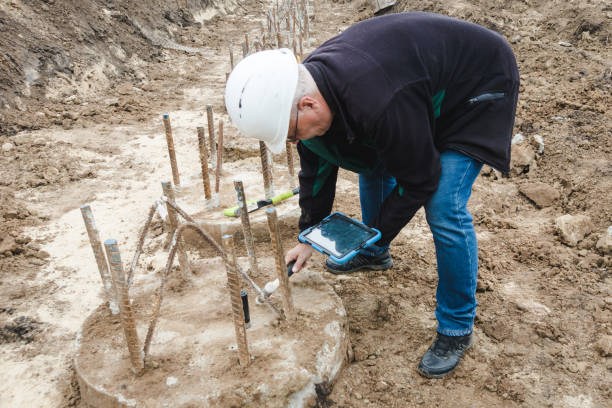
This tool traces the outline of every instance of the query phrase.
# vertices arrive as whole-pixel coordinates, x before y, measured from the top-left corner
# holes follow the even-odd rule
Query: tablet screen
[[[352,251],[359,248],[367,241],[377,235],[376,231],[341,214],[334,214],[306,233],[303,237],[312,243],[327,251],[333,256],[337,258],[341,258]]]

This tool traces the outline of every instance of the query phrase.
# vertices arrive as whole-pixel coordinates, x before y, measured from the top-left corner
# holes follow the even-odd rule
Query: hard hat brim
[[[244,59],[235,67],[227,81],[225,99],[227,110],[234,124],[242,134],[264,141],[269,150],[276,155],[284,150],[288,131],[293,100],[298,80],[298,63],[292,52],[287,49],[261,51],[249,56]]]

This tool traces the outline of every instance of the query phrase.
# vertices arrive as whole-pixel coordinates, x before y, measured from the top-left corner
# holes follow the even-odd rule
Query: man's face
[[[305,96],[298,103],[295,110],[295,115],[291,120],[289,126],[287,141],[294,144],[301,140],[308,140],[325,134],[331,125],[331,113],[326,104],[324,105],[315,99]]]

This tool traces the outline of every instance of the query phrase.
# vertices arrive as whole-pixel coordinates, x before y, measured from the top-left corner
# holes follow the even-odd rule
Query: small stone
[[[519,133],[518,133],[512,138],[511,143],[512,144],[517,144],[522,142],[525,140],[523,135]]]
[[[365,349],[358,347],[357,346],[354,350],[354,358],[357,362],[366,360],[368,357],[368,353]]]
[[[609,226],[606,232],[603,233],[601,237],[597,242],[596,247],[599,252],[605,255],[612,255],[612,226]]]
[[[537,145],[537,153],[541,155],[544,151],[544,144],[543,137],[540,135],[534,135],[533,138],[534,141]]]
[[[3,144],[2,145],[2,151],[7,152],[11,151],[15,146],[11,143],[7,142]]]
[[[596,351],[603,357],[608,357],[612,355],[612,336],[608,335],[604,335],[596,342],[595,347]]]
[[[559,41],[561,42],[558,42],[558,45],[565,47],[572,47],[572,44],[568,42],[563,41]]]
[[[532,201],[540,208],[548,207],[554,204],[560,197],[560,193],[554,188],[544,183],[540,182],[533,183],[527,183],[519,187],[519,191],[529,199]]]
[[[535,154],[534,150],[532,146],[528,144],[522,144],[518,143],[512,145],[511,150],[511,168],[527,168],[534,163],[535,159]]]
[[[515,35],[510,38],[510,42],[513,44],[515,44],[521,41],[521,36],[517,34],[518,35]]]
[[[577,215],[575,216],[567,214],[557,218],[555,221],[555,226],[562,241],[568,245],[574,247],[588,235],[592,230],[592,225],[590,217],[583,215]]]
[[[384,381],[378,381],[375,385],[375,391],[380,392],[381,392],[388,390],[390,387],[390,385]]]
[[[43,178],[49,182],[54,182],[58,180],[59,176],[60,173],[58,169],[52,166],[48,166],[43,172]]]
[[[33,255],[37,258],[42,260],[50,257],[50,255],[47,251],[41,250],[39,251],[38,251]]]
[[[18,249],[17,243],[13,237],[7,235],[7,236],[0,240],[0,254],[9,255],[10,255]]]

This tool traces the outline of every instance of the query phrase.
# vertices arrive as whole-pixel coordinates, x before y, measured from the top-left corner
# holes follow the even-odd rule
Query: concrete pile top
[[[118,315],[111,315],[103,304],[86,319],[78,340],[75,366],[83,403],[87,406],[99,408],[114,407],[172,407],[203,406],[292,407],[313,406],[316,398],[315,384],[333,381],[345,363],[349,347],[347,316],[340,299],[318,273],[305,270],[293,276],[290,281],[297,318],[293,323],[278,319],[268,307],[256,305],[254,292],[249,290],[251,326],[247,331],[251,364],[245,367],[239,365],[237,348],[224,267],[220,257],[203,260],[194,268],[195,273],[187,282],[180,282],[176,273],[170,277],[146,367],[143,376],[133,374]],[[132,290],[133,308],[136,318],[136,327],[141,343],[146,332],[159,279],[152,274],[140,276]],[[260,259],[260,270],[273,279],[274,264],[271,258]],[[276,293],[271,297],[280,308],[280,294]],[[266,278],[259,277],[258,281],[263,287]]]

